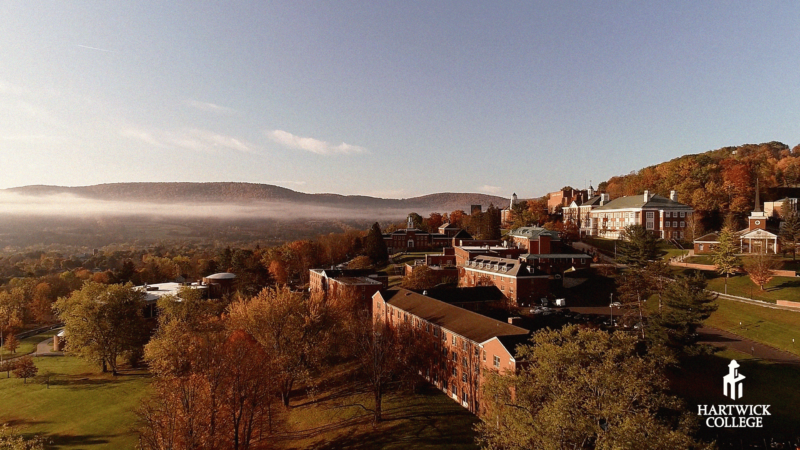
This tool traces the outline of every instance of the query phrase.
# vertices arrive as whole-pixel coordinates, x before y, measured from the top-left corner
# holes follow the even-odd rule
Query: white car
[[[612,307],[616,307],[618,308],[622,306],[623,305],[619,302],[613,302],[608,306]]]

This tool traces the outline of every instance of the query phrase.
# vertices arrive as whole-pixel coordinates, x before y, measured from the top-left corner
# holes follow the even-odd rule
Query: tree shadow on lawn
[[[72,447],[85,448],[89,446],[97,446],[109,443],[109,438],[115,437],[115,435],[80,435],[58,434],[46,434],[42,436],[47,444],[45,448],[51,449],[53,448]]]
[[[778,285],[768,288],[767,291],[773,291],[782,289],[787,288],[799,288],[800,286],[800,280],[793,280],[791,281],[786,281]]]
[[[410,448],[414,447],[429,448],[455,448],[478,449],[473,440],[474,433],[461,427],[453,427],[452,422],[431,420],[428,415],[417,415],[414,419],[407,420],[387,419],[374,428],[370,427],[353,428],[331,440],[324,440],[312,443],[307,448],[318,450],[351,449],[365,450],[370,449],[380,449],[389,447],[400,448]]]

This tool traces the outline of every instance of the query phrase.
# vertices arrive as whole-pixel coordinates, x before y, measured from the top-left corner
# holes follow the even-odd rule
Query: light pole
[[[611,327],[615,326],[614,325],[613,320],[613,291],[610,295],[610,304],[609,304],[611,315]]]

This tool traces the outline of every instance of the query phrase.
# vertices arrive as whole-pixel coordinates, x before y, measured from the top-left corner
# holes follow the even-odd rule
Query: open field
[[[35,352],[38,344],[54,336],[61,330],[59,329],[54,329],[43,333],[20,340],[20,345],[13,355],[4,348],[0,349],[0,354],[2,354],[4,359],[6,359],[10,356],[15,357],[26,355]]]
[[[426,449],[431,448],[475,449],[473,426],[478,419],[438,390],[425,384],[416,394],[404,391],[384,396],[384,421],[372,427],[372,415],[359,406],[372,407],[371,395],[353,381],[352,368],[345,365],[335,368],[319,388],[313,394],[303,391],[296,396],[288,413],[286,430],[274,438],[280,449],[332,449],[345,447],[359,449],[410,448]],[[97,368],[76,357],[40,357],[35,359],[40,375],[24,384],[22,379],[0,376],[0,423],[10,423],[26,435],[40,434],[53,444],[47,448],[60,449],[133,449],[137,442],[137,436],[133,429],[136,418],[134,411],[149,391],[150,377],[145,371],[129,371],[118,377],[99,373]],[[45,383],[49,374],[49,390]]]
[[[749,304],[721,299],[717,299],[718,309],[705,321],[706,325],[727,331],[771,346],[800,356],[800,312],[772,309]]]
[[[144,371],[126,372],[116,378],[109,374],[101,374],[98,368],[78,358],[77,357],[40,357],[35,359],[39,372],[38,376],[23,383],[22,379],[12,377],[7,379],[4,374],[0,374],[0,423],[9,423],[19,428],[25,434],[40,434],[53,444],[47,448],[63,449],[99,449],[112,448],[127,449],[134,448],[137,442],[137,436],[132,430],[135,420],[134,410],[148,391],[150,378]],[[44,382],[49,374],[49,389]]]

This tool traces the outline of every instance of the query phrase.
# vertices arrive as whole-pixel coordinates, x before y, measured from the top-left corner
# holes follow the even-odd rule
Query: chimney
[[[648,202],[650,198],[648,190],[645,190],[643,196],[643,198],[644,202]]]
[[[669,197],[671,201],[677,202],[677,193],[675,190],[671,190],[670,193],[670,197]]]

